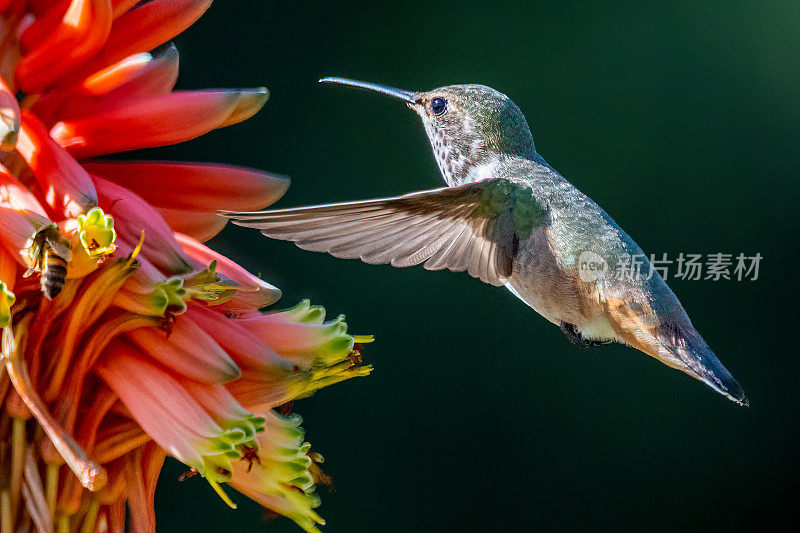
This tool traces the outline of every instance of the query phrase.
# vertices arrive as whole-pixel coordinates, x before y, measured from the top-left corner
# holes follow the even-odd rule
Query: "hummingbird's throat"
[[[456,132],[451,128],[434,125],[423,118],[433,153],[443,177],[449,186],[456,186],[477,181],[491,177],[491,169],[502,161],[502,156],[490,151],[476,129],[467,124],[463,124]]]

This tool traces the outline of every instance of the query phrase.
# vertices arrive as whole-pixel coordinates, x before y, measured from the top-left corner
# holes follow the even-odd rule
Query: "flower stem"
[[[60,464],[54,463],[48,463],[46,467],[46,478],[45,482],[46,484],[45,488],[46,500],[50,513],[52,519],[55,513],[57,501],[59,474]]]
[[[3,489],[0,493],[0,531],[6,532],[7,531],[13,531],[13,522],[10,491],[7,489]]]
[[[92,533],[94,532],[97,520],[99,508],[99,500],[96,498],[92,498],[90,502],[89,507],[85,516],[83,522],[81,529],[81,533]]]
[[[59,513],[57,516],[57,533],[70,533],[70,516],[66,514]]]
[[[24,468],[24,461],[26,448],[25,419],[14,417],[12,421],[12,450],[10,480],[10,499],[12,518],[18,508],[22,485],[22,479]]]

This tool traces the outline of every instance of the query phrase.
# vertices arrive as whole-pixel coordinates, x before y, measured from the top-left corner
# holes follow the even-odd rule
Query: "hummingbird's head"
[[[322,78],[321,82],[342,84],[375,91],[403,100],[420,116],[431,144],[437,162],[446,182],[451,186],[485,179],[494,163],[510,157],[533,158],[535,154],[534,142],[530,130],[523,114],[509,97],[491,88],[481,85],[453,85],[422,92],[408,91],[371,83],[341,78]]]

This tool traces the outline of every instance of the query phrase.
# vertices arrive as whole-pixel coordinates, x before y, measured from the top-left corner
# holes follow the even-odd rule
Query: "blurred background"
[[[190,143],[148,152],[149,157],[215,161],[251,166],[291,175],[294,183],[278,207],[381,197],[443,185],[418,119],[400,103],[381,96],[315,83],[323,75],[347,76],[417,90],[458,83],[484,83],[509,95],[527,115],[540,154],[601,206],[649,253],[760,253],[764,256],[758,281],[669,281],[699,330],[748,393],[752,407],[742,409],[693,379],[619,344],[584,350],[571,346],[561,332],[507,292],[460,274],[368,265],[304,251],[241,228],[228,227],[211,245],[283,289],[282,308],[305,298],[326,306],[330,314],[346,313],[351,332],[377,336],[363,355],[376,369],[370,377],[340,384],[296,404],[311,444],[326,456],[325,471],[336,479],[333,492],[320,488],[327,533],[364,531],[649,530],[742,530],[779,524],[798,507],[798,359],[794,283],[798,269],[798,184],[800,161],[800,4],[793,2],[661,3],[535,2],[217,2],[201,20],[177,39],[182,65],[179,88],[268,86],[272,97],[262,112],[246,123],[212,133]],[[265,522],[259,507],[236,495],[240,510],[229,510],[199,477],[177,482],[184,467],[172,461],[164,471],[156,497],[159,530],[299,532],[286,518]]]

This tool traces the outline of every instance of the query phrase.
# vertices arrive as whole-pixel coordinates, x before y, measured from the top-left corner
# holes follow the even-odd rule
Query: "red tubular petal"
[[[47,87],[90,57],[94,56],[104,45],[110,33],[112,20],[112,11],[110,0],[73,0],[59,25],[30,52],[23,57],[16,69],[16,78],[21,89],[28,93],[40,93]]]
[[[127,338],[135,344],[152,359],[158,361],[168,369],[191,379],[206,383],[226,383],[241,377],[241,371],[223,349],[203,330],[188,318],[181,316],[176,319],[169,333],[152,327],[139,328],[126,333]]]
[[[20,46],[24,53],[29,51],[38,45],[54,31],[59,25],[70,4],[70,0],[58,0],[55,2],[51,2],[51,6],[46,11],[43,16],[39,17],[23,31],[20,37]]]
[[[179,210],[161,207],[156,209],[173,231],[185,234],[201,242],[207,241],[219,233],[225,226],[227,221],[213,212]]]
[[[169,93],[174,88],[179,72],[179,56],[178,51],[174,44],[170,43],[165,49],[156,55],[147,54],[151,59],[146,62],[139,62],[131,68],[124,65],[130,58],[140,56],[129,56],[124,60],[87,78],[81,86],[84,91],[91,94],[102,94],[111,93],[108,95],[119,99],[136,95],[141,96],[163,94]]]
[[[43,217],[47,217],[43,208],[36,198],[27,187],[23,185],[4,167],[0,163],[0,206],[7,207],[18,210],[26,210],[31,211]]]
[[[80,92],[92,95],[104,95],[123,85],[136,76],[144,66],[150,63],[154,57],[148,53],[141,53],[132,55],[100,71],[86,79],[80,86]]]
[[[179,460],[196,464],[202,460],[197,447],[204,443],[206,438],[218,434],[220,428],[209,415],[180,384],[186,380],[156,363],[139,349],[118,336],[107,348],[103,357],[94,365],[93,370],[120,398],[133,417],[156,442]]]
[[[26,161],[33,172],[45,197],[46,203],[58,214],[68,218],[74,217],[87,211],[97,205],[97,196],[91,179],[81,165],[52,139],[45,128],[34,115],[28,112],[21,112],[21,127],[17,150]]]
[[[16,97],[4,81],[0,76],[0,150],[5,151],[9,151],[14,149],[17,141],[20,124],[20,109]]]
[[[35,15],[39,17],[46,13],[49,9],[53,7],[53,0],[28,0],[24,2],[16,1],[13,3],[17,4],[24,3],[29,10]]]
[[[13,290],[15,285],[16,275],[18,269],[17,264],[17,260],[4,248],[0,246],[0,282],[3,282],[8,290]]]
[[[19,251],[24,249],[29,238],[34,235],[39,228],[48,222],[46,219],[36,219],[32,219],[33,213],[25,212],[19,212],[10,208],[0,206],[0,238],[0,244],[4,245],[9,253],[23,266],[27,267]]]
[[[123,103],[116,107],[81,119],[63,121],[55,124],[51,130],[52,137],[72,154],[80,159],[116,152],[175,144],[195,138],[217,128],[223,127],[249,118],[263,106],[268,96],[266,89],[258,89],[234,91],[225,90],[187,91],[149,97]]]
[[[115,219],[115,230],[119,239],[130,245],[137,243],[144,231],[144,240],[141,253],[152,263],[167,274],[185,273],[191,270],[190,261],[184,254],[169,227],[157,211],[141,198],[126,188],[100,178],[95,178],[100,207]]]
[[[83,166],[90,174],[98,175],[125,186],[141,196],[152,205],[174,209],[212,211],[222,210],[245,211],[259,210],[273,203],[283,196],[290,184],[290,179],[247,168],[209,163],[113,161],[87,161]]]
[[[156,488],[156,483],[166,455],[164,451],[154,444],[150,444],[145,446],[133,456],[128,455],[127,462],[126,475],[128,483],[128,493],[127,500],[130,512],[130,523],[131,533],[156,533],[155,522],[154,495]]]
[[[56,91],[48,93],[34,103],[32,109],[43,121],[49,124],[61,120],[95,114],[105,110],[117,107],[125,100],[138,97],[170,93],[175,84],[178,74],[178,52],[174,45],[170,45],[161,53],[155,57],[148,53],[134,54],[88,78],[80,85],[65,91]]]
[[[99,73],[103,79],[92,77],[86,80],[82,87],[86,92],[100,91],[117,82],[117,86],[105,94],[63,99],[63,104],[54,116],[56,120],[77,118],[116,109],[139,98],[167,94],[171,92],[178,78],[179,58],[175,45],[171,45],[155,58],[149,54],[150,60],[144,63],[140,62],[132,68],[118,64],[121,68]]]
[[[125,533],[126,519],[126,500],[122,500],[111,504],[107,507],[106,514],[106,518],[108,525],[108,529],[109,533]],[[134,511],[131,511],[131,520],[132,524],[136,519],[134,516]],[[154,524],[150,530],[155,531]],[[133,525],[131,525],[131,531],[133,531]]]
[[[210,6],[212,0],[152,0],[136,8],[131,10],[115,19],[109,36],[105,45],[94,58],[65,78],[62,84],[67,85],[83,78],[120,60],[129,55],[149,51],[168,41],[186,29],[198,19]]]
[[[132,8],[132,7],[141,0],[112,0],[112,13],[114,18],[118,17],[125,13]]]
[[[234,360],[243,371],[252,371],[262,373],[273,371],[278,368],[285,367],[291,368],[291,364],[282,358],[256,335],[239,324],[236,319],[228,318],[212,309],[194,304],[190,304],[184,316],[191,319],[213,338]]]

